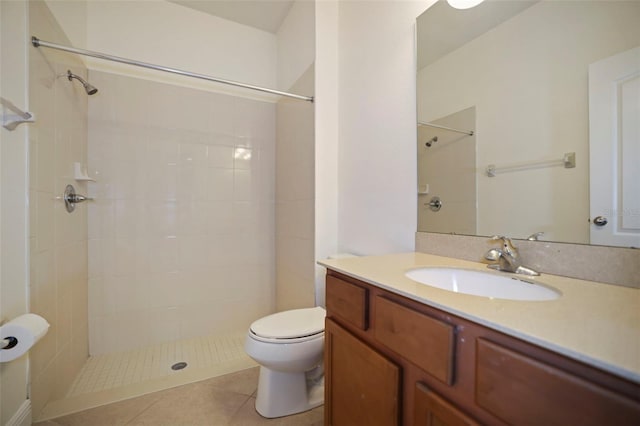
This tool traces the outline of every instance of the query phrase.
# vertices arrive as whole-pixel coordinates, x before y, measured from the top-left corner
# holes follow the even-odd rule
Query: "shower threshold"
[[[203,380],[257,366],[257,364],[244,353],[244,341],[246,333],[226,336],[208,336],[165,343],[128,351],[94,356],[90,357],[79,372],[65,398],[48,403],[35,421],[42,421],[107,404],[178,386]],[[171,367],[181,363],[186,363],[186,367],[175,370]]]

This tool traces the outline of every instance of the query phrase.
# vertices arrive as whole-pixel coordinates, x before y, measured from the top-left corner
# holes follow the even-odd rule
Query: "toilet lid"
[[[322,307],[299,309],[285,311],[273,314],[260,319],[251,324],[250,328],[251,332],[260,337],[280,339],[287,339],[296,338],[313,335],[324,331],[324,323],[326,312]]]

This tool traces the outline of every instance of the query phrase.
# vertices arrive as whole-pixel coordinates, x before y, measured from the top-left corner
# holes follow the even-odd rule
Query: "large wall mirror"
[[[507,235],[514,238],[640,248],[640,1],[488,0],[471,9],[455,10],[444,0],[440,0],[417,18],[418,59],[417,82],[418,136],[417,151],[418,173],[418,231],[478,235]]]

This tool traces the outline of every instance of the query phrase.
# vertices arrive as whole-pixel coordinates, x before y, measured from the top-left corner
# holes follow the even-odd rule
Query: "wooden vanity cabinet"
[[[454,326],[397,303],[382,296],[376,296],[376,302],[374,336],[376,340],[399,354],[437,379],[447,384],[453,384],[454,344]]]
[[[331,368],[325,371],[325,387],[330,403],[326,405],[325,417],[327,424],[338,425],[349,425],[392,426],[399,425],[400,367],[367,345],[330,319],[327,318],[325,332],[325,356],[330,360]]]
[[[506,425],[640,425],[640,385],[537,346],[328,269],[327,276],[327,316],[325,334],[325,425],[342,426],[400,425],[411,426]]]
[[[415,392],[415,402],[413,420],[413,424],[421,426],[478,426],[481,425],[460,410],[431,390],[421,382],[417,382]]]
[[[511,424],[578,425],[609,425],[640,424],[640,408],[639,404],[611,390],[570,374],[559,368],[483,339],[477,339],[475,403]]]

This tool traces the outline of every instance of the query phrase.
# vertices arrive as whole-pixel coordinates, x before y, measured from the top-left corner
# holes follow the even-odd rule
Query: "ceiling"
[[[167,0],[169,1],[202,12],[275,34],[284,20],[293,4],[294,0]]]
[[[443,56],[453,51],[496,26],[521,12],[540,0],[500,0],[486,1],[471,9],[460,10],[452,8],[445,0],[440,0],[418,17],[417,22],[418,70],[436,61]]]

